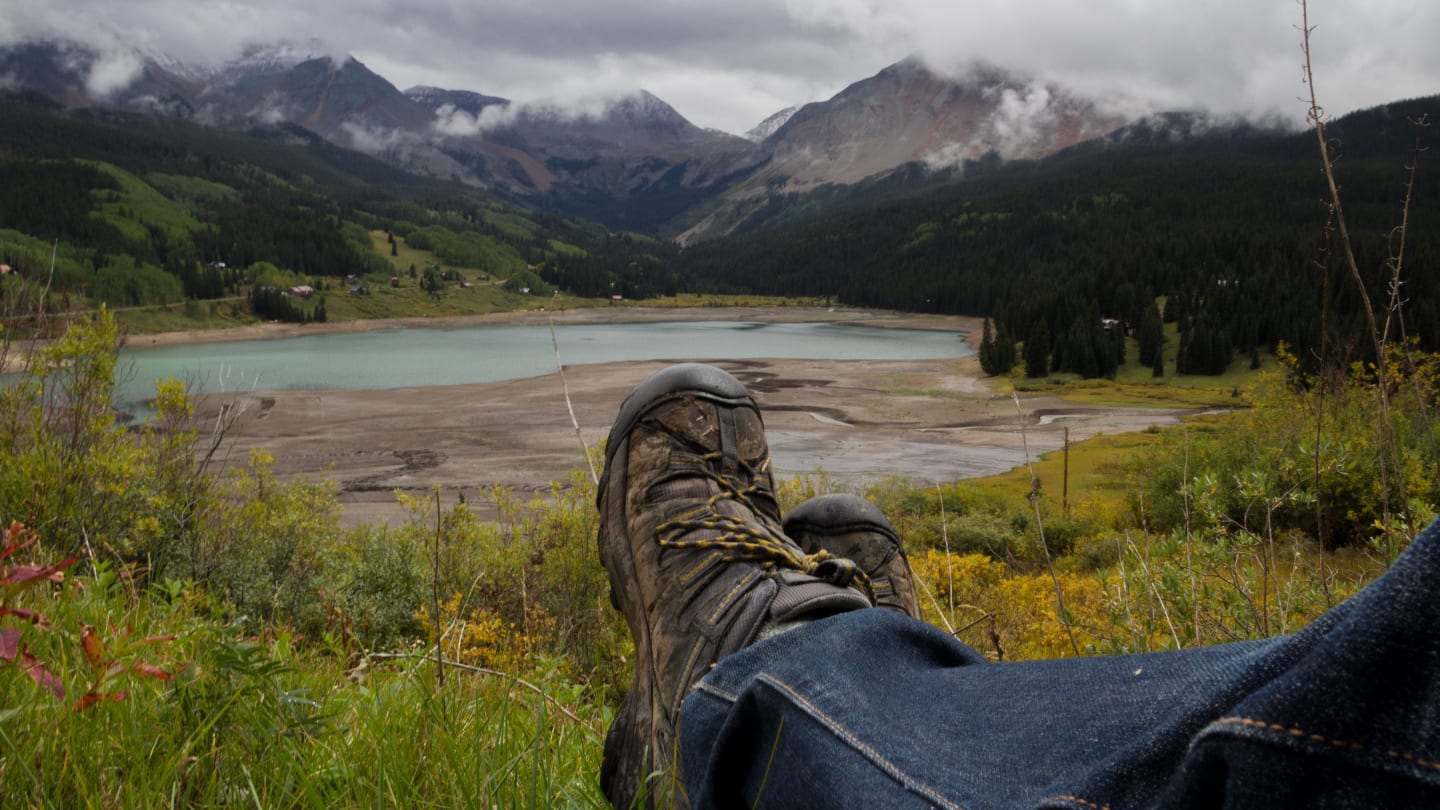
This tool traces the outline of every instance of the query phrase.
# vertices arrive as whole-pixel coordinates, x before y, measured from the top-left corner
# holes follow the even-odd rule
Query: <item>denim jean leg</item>
[[[1381,579],[1298,634],[1269,640],[1154,654],[995,664],[928,625],[886,611],[868,610],[817,621],[729,656],[702,681],[683,707],[682,754],[692,807],[1031,807],[1100,808],[1109,807],[1440,806],[1440,537],[1432,525]]]

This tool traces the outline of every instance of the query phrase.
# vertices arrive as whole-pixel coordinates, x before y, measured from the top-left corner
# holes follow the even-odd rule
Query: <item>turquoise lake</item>
[[[550,326],[474,326],[454,328],[408,328],[266,340],[127,349],[122,351],[117,405],[143,414],[157,379],[171,377],[185,381],[192,391],[206,393],[278,389],[350,388],[375,389],[501,381],[549,374],[557,370]],[[917,359],[965,357],[974,353],[960,332],[883,328],[824,323],[694,322],[555,325],[554,330],[561,360],[568,365],[656,359],[695,360],[774,358],[811,359]]]

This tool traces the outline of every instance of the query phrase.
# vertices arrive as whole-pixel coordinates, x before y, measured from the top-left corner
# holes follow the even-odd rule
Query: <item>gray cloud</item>
[[[310,0],[136,0],[123,4],[93,0],[8,0],[0,22],[0,42],[38,36],[63,36],[99,45],[108,56],[91,76],[98,88],[110,88],[126,76],[125,43],[191,61],[218,63],[237,55],[246,44],[322,38],[335,53],[351,53],[400,87],[425,83],[530,101],[565,104],[648,89],[698,124],[741,133],[781,107],[823,99],[913,53],[940,69],[955,71],[981,60],[1126,108],[1202,106],[1221,114],[1278,114],[1297,122],[1302,118],[1298,4],[1284,0],[1221,0],[1184,4],[1158,0],[837,0],[606,0],[479,0],[463,4],[446,0]],[[1427,41],[1440,27],[1440,4],[1408,0],[1330,0],[1314,9],[1317,87],[1327,108],[1336,114],[1400,98],[1440,92],[1440,51]]]

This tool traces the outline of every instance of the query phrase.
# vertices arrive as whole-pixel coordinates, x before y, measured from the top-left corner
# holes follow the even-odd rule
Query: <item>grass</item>
[[[1069,451],[1069,499],[1072,503],[1084,498],[1097,498],[1123,503],[1135,490],[1131,467],[1138,453],[1157,444],[1161,435],[1158,428],[1144,431],[1100,436],[1072,444]],[[1040,482],[1041,490],[1049,500],[1059,503],[1064,490],[1065,470],[1065,451],[1055,451],[1040,456],[1031,463],[1030,467],[1020,466],[1008,472],[965,482],[968,487],[1021,499],[1031,491],[1030,468]]]
[[[371,230],[369,234],[376,252],[390,262],[398,274],[408,277],[408,270],[412,265],[419,272],[429,265],[445,266],[443,262],[431,252],[409,246],[403,237],[395,236],[395,250],[393,255],[389,244],[387,232],[382,230]],[[478,270],[471,273],[478,274]]]
[[[674,296],[623,302],[625,306],[648,308],[690,308],[713,307],[816,307],[824,305],[824,299],[811,297],[789,298],[774,296],[746,295],[726,295],[682,293]]]
[[[183,670],[173,687],[131,689],[124,699],[78,711],[23,690],[34,685],[13,677],[0,730],[0,782],[6,794],[33,806],[84,807],[232,806],[285,807],[358,806],[415,807],[445,805],[525,807],[604,807],[595,779],[599,767],[601,712],[593,706],[577,705],[583,723],[572,721],[542,697],[500,679],[451,672],[442,689],[425,666],[414,663],[349,675],[336,663],[311,655],[281,657],[274,648],[235,641],[223,650],[253,649],[245,663],[221,662],[215,671]]]
[[[250,313],[248,299],[241,297],[212,301],[193,301],[187,303],[193,309],[187,314],[187,304],[177,304],[159,306],[112,309],[123,333],[133,335],[202,329],[219,329],[235,327],[256,323],[257,319]],[[239,313],[232,313],[232,308],[237,308]],[[195,317],[194,312],[200,313],[200,317]],[[213,305],[214,315],[210,314]]]

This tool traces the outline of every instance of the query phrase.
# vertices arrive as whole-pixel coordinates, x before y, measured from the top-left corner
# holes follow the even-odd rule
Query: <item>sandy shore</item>
[[[473,505],[480,490],[496,484],[520,490],[539,490],[585,466],[558,373],[542,377],[504,382],[372,391],[338,390],[255,392],[236,402],[234,395],[201,397],[199,416],[212,424],[222,405],[241,408],[220,456],[227,463],[243,464],[254,446],[272,453],[279,476],[330,477],[338,483],[346,524],[404,521],[406,516],[395,503],[395,490],[426,494],[438,485],[447,504],[463,493]],[[999,396],[982,380],[975,357],[958,360],[882,361],[753,360],[718,362],[750,387],[764,413],[776,471],[782,477],[823,474],[849,488],[897,475],[928,483],[998,473],[1023,463],[1021,424],[1032,454],[1060,448],[1065,427],[1074,439],[1177,422],[1183,411],[1128,408],[1083,408],[1050,397],[1023,400],[1019,414],[1009,395]],[[976,334],[975,319],[793,308],[670,310],[603,308],[562,313],[521,313],[420,323],[544,323],[553,315],[558,322],[670,321],[678,318],[761,321],[841,321],[902,328],[948,329]],[[584,442],[594,445],[604,439],[623,396],[647,375],[677,359],[565,367],[564,377]],[[316,332],[315,325],[146,336],[153,343],[285,336]],[[396,324],[323,324],[325,331],[348,331]]]

